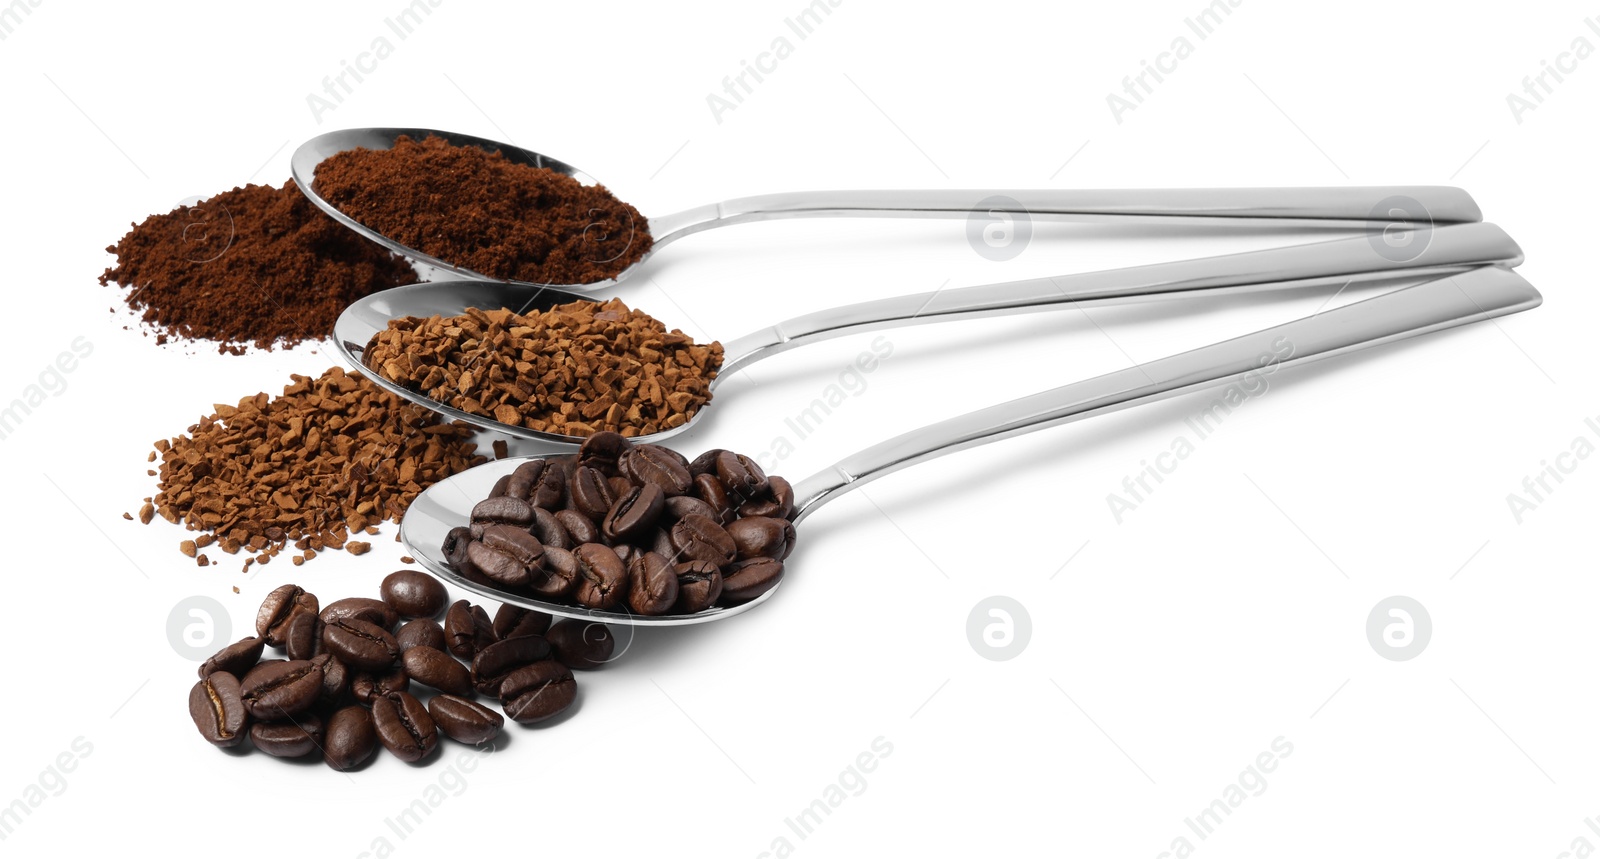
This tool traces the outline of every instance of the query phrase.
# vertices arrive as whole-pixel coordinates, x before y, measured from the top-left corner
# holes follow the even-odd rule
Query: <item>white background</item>
[[[1183,25],[1204,3],[842,3],[802,42],[783,23],[805,4],[441,4],[403,41],[384,25],[405,4],[34,3],[0,41],[6,121],[0,247],[11,275],[0,402],[19,396],[77,336],[94,346],[66,383],[5,439],[7,682],[0,806],[42,783],[54,789],[0,844],[15,855],[60,855],[139,842],[249,856],[283,848],[354,857],[385,836],[397,855],[421,856],[462,842],[493,853],[519,849],[508,831],[541,833],[537,850],[758,856],[783,835],[799,855],[978,854],[1156,856],[1184,835],[1198,855],[1560,855],[1600,812],[1594,556],[1600,465],[1591,457],[1518,523],[1506,499],[1600,417],[1594,365],[1594,131],[1600,59],[1588,58],[1518,123],[1505,98],[1581,37],[1600,47],[1594,3],[1554,2],[1475,10],[1448,3],[1243,3],[1203,42]],[[806,521],[784,590],[765,607],[725,624],[641,634],[624,660],[580,679],[578,713],[548,729],[516,729],[468,774],[454,744],[423,767],[386,756],[356,775],[212,749],[184,712],[195,666],[168,646],[168,612],[193,595],[220,600],[237,639],[266,591],[291,579],[328,599],[372,593],[402,553],[388,524],[371,554],[240,573],[236,559],[202,570],[177,552],[178,528],[123,521],[154,488],[145,453],[211,409],[333,364],[318,347],[233,358],[142,337],[97,278],[129,222],[247,181],[282,183],[295,145],[324,130],[361,125],[420,125],[504,139],[572,161],[650,215],[750,193],[823,188],[1054,188],[1445,183],[1463,185],[1526,249],[1525,275],[1547,298],[1537,311],[1278,375],[1119,525],[1106,497],[1181,434],[1209,397],[1196,395],[1040,433],[918,467],[848,496]],[[720,388],[714,414],[677,446],[767,451],[779,435],[797,443],[775,471],[799,479],[865,444],[978,407],[1316,311],[1327,291],[1252,301],[1074,312],[890,331],[893,353],[815,433],[800,441],[783,423],[832,384],[874,335],[816,345],[759,365]],[[665,249],[618,295],[698,337],[730,338],[790,315],[867,298],[1266,246],[1282,237],[1202,237],[1039,223],[1016,259],[991,263],[968,247],[963,221],[761,223],[702,234]],[[1411,662],[1380,659],[1364,633],[1372,606],[1396,593],[1421,601],[1433,620],[1432,642]],[[1033,637],[1013,661],[981,659],[965,633],[971,608],[995,593],[1022,602]],[[1184,827],[1281,736],[1294,750],[1206,840]],[[881,736],[893,752],[803,841],[785,826]],[[1105,98],[1183,34],[1195,51],[1119,124]],[[718,123],[706,98],[782,35],[795,52]],[[315,118],[306,98],[384,35],[395,50],[333,110]],[[443,780],[447,797],[407,839],[384,823]],[[93,746],[63,778],[48,770],[79,736]]]

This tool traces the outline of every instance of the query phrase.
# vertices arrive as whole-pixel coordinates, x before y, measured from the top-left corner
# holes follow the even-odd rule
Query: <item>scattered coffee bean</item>
[[[313,714],[305,714],[295,719],[276,722],[257,722],[250,727],[249,735],[255,747],[272,756],[286,758],[301,758],[321,748],[324,729],[321,719]]]
[[[296,585],[286,584],[269,593],[258,611],[256,626],[257,633],[269,646],[282,647],[290,621],[296,611],[308,611],[315,615],[318,610],[317,598]]]
[[[340,704],[351,689],[351,673],[347,666],[331,654],[324,652],[310,659],[322,671],[322,688],[318,702],[333,705]]]
[[[375,750],[378,742],[372,715],[366,708],[352,704],[335,712],[329,720],[325,730],[324,749],[324,762],[338,770],[350,770],[359,766],[369,758]]]
[[[393,628],[399,620],[399,615],[394,609],[381,600],[362,597],[353,597],[338,600],[323,608],[320,616],[324,624],[329,624],[335,621],[348,618],[361,620],[387,630]]]
[[[275,720],[290,717],[309,709],[318,699],[322,691],[321,669],[308,659],[282,662],[264,662],[249,671],[240,681],[240,696],[246,710],[256,719]]]
[[[517,722],[528,723],[541,721],[557,715],[572,704],[576,696],[576,684],[570,670],[564,665],[554,660],[545,660],[519,668],[506,677],[501,686],[500,697],[505,714]]]
[[[447,649],[447,643],[444,631],[438,622],[430,618],[417,618],[404,623],[396,633],[396,640],[402,654],[410,648],[418,646],[426,646],[442,650]]]
[[[610,629],[603,623],[573,619],[565,619],[553,625],[545,637],[556,659],[563,664],[575,670],[591,670],[599,668],[612,660],[615,648],[615,638]]]
[[[206,660],[199,668],[199,675],[202,679],[216,672],[221,671],[240,677],[258,662],[264,650],[265,641],[258,637],[249,637],[227,646]]]
[[[380,590],[382,601],[402,617],[419,618],[432,618],[445,608],[448,598],[448,593],[444,585],[431,575],[411,570],[402,570],[390,574],[383,580]]]
[[[284,637],[284,648],[289,660],[307,660],[316,654],[319,645],[321,621],[315,612],[308,610],[295,610],[289,620]]]
[[[437,729],[425,706],[415,697],[405,692],[397,692],[374,700],[372,707],[372,721],[379,740],[390,752],[403,761],[414,762],[426,757],[437,745]]]
[[[493,617],[492,626],[496,639],[503,640],[530,635],[542,635],[549,627],[553,618],[545,613],[522,608],[510,603],[504,603]]]
[[[393,636],[384,628],[364,620],[349,617],[326,623],[323,629],[322,641],[326,648],[348,666],[359,671],[378,672],[387,670],[399,656],[399,647]]]
[[[240,680],[230,673],[218,671],[200,680],[192,687],[189,698],[189,712],[199,732],[208,742],[220,747],[233,747],[243,739],[249,716],[242,698]]]
[[[494,641],[492,622],[482,608],[471,604],[465,600],[459,600],[447,609],[444,630],[448,650],[459,658],[470,660],[478,649]]]
[[[473,677],[467,667],[445,652],[428,646],[418,646],[406,651],[402,658],[405,671],[411,678],[424,685],[449,694],[471,696],[473,689]],[[479,656],[496,646],[490,644]]]
[[[411,678],[407,670],[401,664],[379,673],[357,672],[352,675],[350,683],[350,691],[357,702],[370,706],[375,699],[383,697],[393,692],[409,692]]]
[[[463,697],[440,693],[428,701],[428,711],[439,731],[457,742],[474,745],[485,742],[498,734],[504,724],[504,718],[481,704]]]
[[[512,672],[526,665],[548,659],[551,654],[551,645],[541,636],[524,636],[496,642],[479,651],[473,659],[470,677],[471,686],[484,695],[498,696],[503,680]]]

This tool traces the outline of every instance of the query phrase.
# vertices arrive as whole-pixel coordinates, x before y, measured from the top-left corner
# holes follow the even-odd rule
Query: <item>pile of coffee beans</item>
[[[634,443],[614,431],[590,435],[576,455],[527,460],[495,485],[489,497],[473,507],[468,525],[450,530],[442,550],[462,576],[505,590],[600,610],[627,611],[642,615],[686,615],[751,601],[777,585],[795,541],[793,489],[782,477],[769,476],[749,457],[716,448],[691,461],[665,446]]]
[[[269,755],[295,759],[318,753],[329,766],[342,770],[359,767],[381,746],[408,763],[425,759],[438,746],[440,735],[470,745],[493,740],[504,724],[504,716],[475,699],[479,696],[497,700],[504,714],[519,723],[532,724],[561,714],[574,702],[577,690],[572,670],[596,669],[613,658],[616,640],[603,624],[571,620],[554,623],[548,615],[504,604],[494,617],[463,599],[450,605],[444,584],[425,573],[403,569],[383,579],[379,599],[352,597],[322,606],[315,595],[292,583],[275,589],[263,601],[256,618],[256,635],[228,645],[204,662],[189,697],[189,712],[202,737],[218,747],[235,747],[245,740]],[[284,658],[261,658],[268,647],[283,651]]]
[[[711,398],[710,385],[723,363],[721,343],[701,344],[645,313],[614,299],[604,302],[580,300],[525,314],[506,309],[470,309],[460,316],[406,317],[389,321],[388,328],[375,334],[364,351],[363,361],[370,370],[395,383],[464,412],[514,426],[581,438],[600,431],[613,431],[629,437],[666,431],[683,425]]]

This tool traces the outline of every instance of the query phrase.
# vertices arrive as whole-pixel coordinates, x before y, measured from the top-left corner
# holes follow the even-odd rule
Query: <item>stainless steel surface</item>
[[[1416,232],[1414,239],[1426,235],[1427,244],[1410,259],[1393,259],[1380,252],[1370,237],[1362,236],[1259,251],[895,297],[829,309],[781,322],[725,343],[725,361],[719,380],[758,360],[801,345],[851,333],[897,326],[1153,299],[1364,282],[1380,282],[1467,270],[1478,264],[1517,265],[1523,260],[1521,250],[1506,233],[1493,224],[1469,223]],[[557,289],[492,281],[456,281],[415,284],[374,293],[349,306],[335,322],[334,345],[353,367],[362,367],[361,354],[373,335],[386,328],[389,320],[408,316],[459,315],[468,307],[538,309],[582,298]],[[366,374],[389,391],[455,419],[508,436],[567,446],[576,446],[581,439],[512,426],[454,409],[386,380],[376,373]],[[693,427],[718,400],[714,399],[682,427],[642,438],[656,443]]]
[[[587,284],[555,285],[573,291],[594,292],[608,290],[650,257],[655,250],[687,235],[721,226],[775,219],[837,217],[966,217],[978,210],[1067,219],[1204,219],[1235,224],[1293,221],[1308,226],[1329,226],[1380,231],[1399,223],[1453,224],[1481,221],[1481,210],[1464,190],[1447,186],[1357,187],[1081,190],[1069,189],[987,190],[879,190],[795,192],[736,198],[646,220],[655,247],[617,278]],[[323,159],[351,148],[390,149],[398,136],[441,136],[453,144],[502,152],[513,161],[552,169],[593,185],[596,180],[565,162],[510,144],[453,132],[416,128],[359,128],[324,133],[302,144],[291,157],[291,173],[297,185],[312,202],[342,223],[386,247],[429,268],[472,279],[493,279],[401,245],[338,210],[317,192],[314,172]]]
[[[982,444],[1183,393],[1288,365],[1313,361],[1397,340],[1537,307],[1542,297],[1515,272],[1489,265],[1461,274],[1446,276],[1225,341],[969,413],[879,443],[795,484],[797,523],[843,493],[911,465]],[[487,495],[495,480],[514,469],[523,459],[509,459],[489,463],[431,486],[413,503],[402,522],[401,535],[409,553],[430,570],[467,589],[499,601],[556,614],[638,625],[680,625],[718,620],[741,613],[771,598],[782,586],[745,605],[685,616],[641,617],[622,612],[599,612],[535,600],[462,579],[444,561],[440,547],[449,528],[466,524],[473,503]],[[786,579],[806,550],[803,538]]]

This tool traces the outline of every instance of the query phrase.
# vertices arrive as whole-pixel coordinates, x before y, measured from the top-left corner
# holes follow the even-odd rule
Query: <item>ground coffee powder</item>
[[[512,161],[499,152],[490,153],[473,146],[454,146],[434,135],[418,141],[402,135],[390,150],[354,149],[332,156],[316,167],[315,190],[342,212],[393,240],[449,263],[495,278],[553,284],[584,284],[610,279],[640,259],[653,245],[645,217],[601,186],[586,186],[565,174]]]
[[[710,399],[710,383],[721,367],[724,352],[719,342],[704,345],[615,299],[607,302],[579,301],[524,315],[505,309],[490,310],[470,309],[463,316],[396,319],[371,339],[362,358],[368,367],[389,380],[465,412],[545,432],[582,437],[608,430],[632,437],[682,426]]]
[[[204,534],[183,546],[185,555],[217,542],[223,552],[252,554],[250,562],[265,563],[291,543],[307,560],[323,549],[341,549],[361,555],[369,545],[352,539],[386,519],[398,522],[413,499],[431,484],[484,461],[465,426],[441,423],[431,411],[401,401],[362,377],[334,367],[317,378],[295,374],[279,398],[260,393],[233,406],[221,405],[182,435],[154,443],[161,460],[158,491],[139,512],[146,524],[156,515]]]
[[[99,277],[101,285],[115,283],[132,288],[123,298],[149,324],[159,329],[158,342],[165,343],[170,336],[219,341],[220,351],[239,354],[247,343],[263,348],[328,337],[339,314],[349,304],[374,291],[417,280],[410,265],[337,223],[313,206],[290,181],[279,187],[247,185],[145,220],[107,250],[117,256],[117,264]]]

